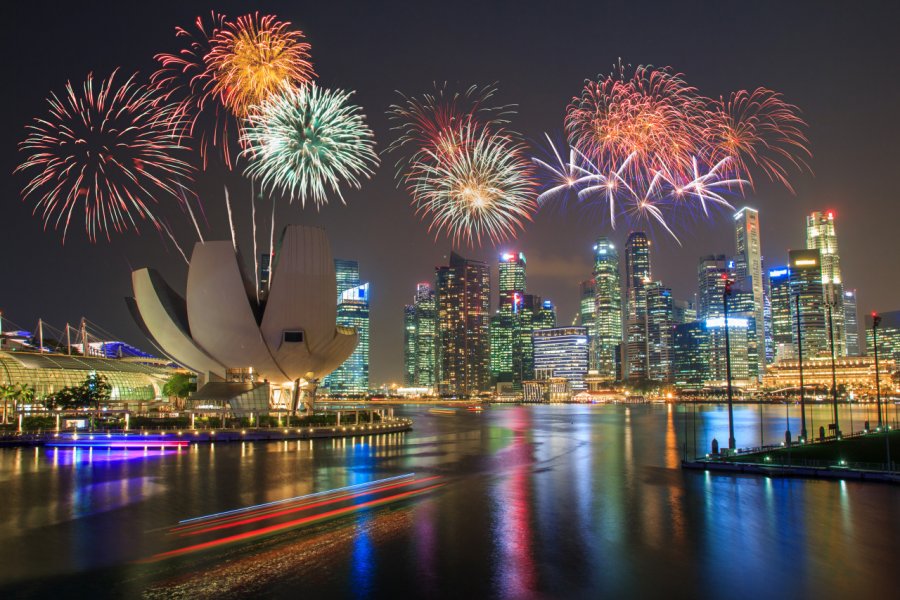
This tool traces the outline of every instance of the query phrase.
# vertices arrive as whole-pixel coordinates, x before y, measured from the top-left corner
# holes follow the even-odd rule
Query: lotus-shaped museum
[[[230,241],[197,242],[190,259],[185,298],[176,293],[155,270],[146,268],[134,271],[132,277],[134,296],[129,303],[138,322],[166,356],[199,374],[201,382],[209,382],[197,392],[203,398],[204,390],[223,386],[222,382],[245,385],[249,391],[265,383],[280,389],[317,381],[337,368],[353,351],[358,343],[356,331],[336,325],[336,283],[334,263],[326,234],[322,229],[290,224],[284,230],[272,261],[268,286],[259,299],[255,282],[246,275],[239,255]],[[233,388],[220,394],[224,396],[239,391]]]

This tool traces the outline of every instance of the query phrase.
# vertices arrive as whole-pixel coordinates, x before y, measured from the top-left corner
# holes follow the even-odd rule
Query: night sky
[[[187,269],[178,253],[148,228],[142,236],[120,237],[90,245],[78,221],[64,247],[57,232],[46,231],[19,194],[27,178],[11,173],[21,158],[16,148],[30,119],[46,112],[45,96],[71,79],[79,84],[90,70],[104,78],[116,66],[147,76],[154,68],[153,54],[178,49],[173,30],[214,9],[233,17],[254,10],[275,13],[306,32],[314,61],[321,85],[354,89],[383,150],[391,138],[385,110],[396,98],[395,90],[420,95],[437,80],[461,84],[500,82],[500,101],[520,106],[512,125],[531,140],[561,132],[564,109],[585,78],[608,72],[615,61],[673,66],[704,94],[716,97],[736,89],[766,85],[800,107],[809,124],[813,173],[793,173],[796,196],[759,178],[756,191],[741,202],[760,209],[763,251],[769,267],[787,260],[787,249],[805,246],[804,215],[815,209],[834,209],[845,285],[859,290],[860,312],[900,309],[898,192],[894,177],[900,167],[898,111],[900,104],[900,34],[900,3],[892,2],[521,2],[292,2],[17,2],[8,10],[3,40],[5,125],[0,149],[4,208],[0,223],[0,307],[7,318],[31,328],[40,316],[59,327],[84,315],[126,340],[149,349],[121,299],[130,293],[130,268],[156,266],[177,289],[183,289]],[[444,264],[452,244],[428,233],[393,180],[393,159],[387,156],[375,178],[321,211],[284,203],[278,210],[278,223],[298,222],[325,226],[336,257],[359,260],[362,278],[372,283],[371,383],[399,381],[402,373],[402,308],[412,297],[416,282],[432,280],[435,265]],[[528,259],[528,290],[555,301],[561,322],[571,322],[577,309],[579,281],[590,276],[592,239],[609,234],[620,247],[629,231],[625,225],[614,231],[580,213],[543,210],[515,243],[459,251],[466,256],[490,261],[495,270],[499,251],[522,250]],[[730,214],[719,213],[714,219],[679,228],[682,248],[663,233],[655,233],[651,270],[683,299],[696,292],[696,261],[702,254],[735,252]],[[244,247],[249,247],[249,183],[238,175],[213,169],[199,176],[196,187],[208,216],[207,238],[228,239],[222,184],[229,184]],[[185,218],[175,228],[186,249],[195,241]]]

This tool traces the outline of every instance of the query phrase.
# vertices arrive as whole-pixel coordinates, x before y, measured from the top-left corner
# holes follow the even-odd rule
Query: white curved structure
[[[142,269],[133,272],[133,310],[139,323],[165,354],[178,363],[201,374],[206,380],[226,379],[228,370],[252,370],[257,379],[282,384],[302,379],[317,380],[332,372],[352,353],[357,344],[357,332],[336,326],[335,281],[334,263],[327,237],[322,229],[295,225],[285,227],[271,270],[269,294],[265,302],[257,303],[254,285],[243,273],[239,257],[230,242],[200,242],[195,245],[189,267],[186,300],[179,297],[154,270]]]

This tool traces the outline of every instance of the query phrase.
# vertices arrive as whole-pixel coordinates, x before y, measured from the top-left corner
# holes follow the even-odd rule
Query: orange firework
[[[251,106],[259,105],[271,95],[286,86],[296,87],[310,82],[315,75],[309,56],[310,45],[305,40],[302,31],[291,29],[289,22],[278,21],[274,15],[261,16],[256,13],[240,17],[234,22],[228,22],[212,39],[211,50],[206,59],[215,79],[214,92],[220,95],[224,104],[238,117],[245,117]]]

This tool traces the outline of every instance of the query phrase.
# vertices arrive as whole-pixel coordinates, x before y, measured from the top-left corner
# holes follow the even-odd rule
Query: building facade
[[[616,248],[606,237],[600,237],[594,245],[594,266],[593,275],[595,293],[594,300],[594,326],[591,339],[592,362],[591,366],[603,380],[612,381],[617,380],[616,356],[621,347],[623,335],[622,327],[623,323],[619,260]]]
[[[836,356],[845,356],[847,352],[845,337],[846,333],[843,304],[843,285],[833,211],[819,212],[817,211],[806,217],[807,249],[818,250],[820,258],[821,283],[824,303],[832,324],[829,334],[829,338],[833,337]]]
[[[488,266],[485,262],[466,259],[452,251],[448,265],[436,268],[437,340],[438,390],[442,395],[455,396],[468,396],[489,390],[490,382],[490,311],[490,274]]]
[[[358,345],[351,355],[333,372],[325,378],[323,385],[333,395],[344,395],[363,396],[369,393],[369,283],[364,283],[343,291],[337,309],[337,325],[355,329],[359,338]]]
[[[565,378],[569,383],[569,388],[574,391],[581,391],[587,389],[585,379],[587,375],[589,350],[587,327],[565,327],[561,328],[535,330],[533,335],[534,345],[534,368],[536,377],[539,381],[554,378]]]
[[[845,330],[845,343],[847,356],[860,356],[863,354],[860,342],[857,297],[856,289],[845,289],[843,293],[843,307]]]
[[[650,241],[644,232],[633,232],[628,237],[625,248],[625,292],[626,302],[624,351],[625,378],[633,381],[646,380],[648,376],[647,321],[647,300],[645,287],[651,280]]]
[[[757,365],[756,370],[760,378],[765,370],[766,361],[765,344],[765,300],[764,293],[765,289],[763,272],[760,233],[759,214],[754,208],[744,207],[734,215],[736,250],[736,267],[735,272],[737,285],[748,291],[751,295],[755,332],[755,339],[762,351],[757,353]]]

